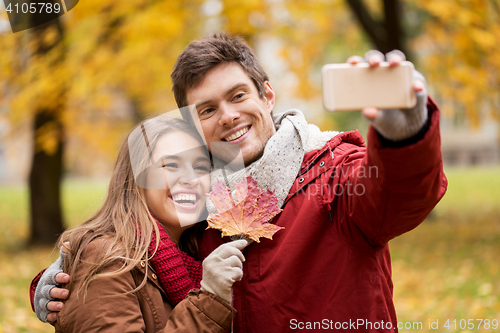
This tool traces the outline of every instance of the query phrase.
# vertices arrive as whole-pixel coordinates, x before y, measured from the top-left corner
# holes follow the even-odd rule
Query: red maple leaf
[[[259,242],[260,237],[271,239],[274,234],[284,228],[267,222],[283,210],[277,207],[278,200],[274,193],[268,190],[260,190],[252,176],[244,178],[241,182],[235,184],[234,200],[230,190],[223,182],[217,181],[208,195],[214,205],[217,209],[218,215],[210,214],[207,219],[208,224],[208,228],[218,229],[222,231],[222,236],[230,236],[239,235],[246,236],[254,241]]]

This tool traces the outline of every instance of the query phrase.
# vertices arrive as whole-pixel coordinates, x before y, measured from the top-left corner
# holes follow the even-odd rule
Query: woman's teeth
[[[247,132],[248,132],[248,127],[246,127],[231,135],[225,138],[225,141],[232,141],[237,139],[243,135]]]
[[[194,205],[196,202],[196,195],[194,194],[178,194],[174,196],[173,195],[173,199],[176,203],[183,204],[187,204]]]

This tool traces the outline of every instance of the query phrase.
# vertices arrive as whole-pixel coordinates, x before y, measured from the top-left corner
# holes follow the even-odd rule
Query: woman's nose
[[[199,182],[198,176],[193,168],[185,168],[180,176],[179,181],[179,183],[184,185],[191,186],[196,186]]]

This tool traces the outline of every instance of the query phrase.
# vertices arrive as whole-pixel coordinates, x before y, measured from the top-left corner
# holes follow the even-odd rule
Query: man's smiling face
[[[276,131],[271,115],[275,100],[274,92],[268,81],[265,82],[265,97],[260,99],[258,91],[254,83],[237,63],[225,63],[215,67],[208,72],[200,83],[187,91],[186,97],[189,105],[195,104],[205,138],[207,142],[230,142],[238,145],[241,149],[244,161],[247,166],[258,159],[262,155],[265,145],[269,139]]]

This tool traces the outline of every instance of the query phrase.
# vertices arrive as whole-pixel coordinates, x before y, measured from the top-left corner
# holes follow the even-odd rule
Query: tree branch
[[[351,9],[355,15],[358,21],[362,26],[364,30],[368,35],[377,48],[383,52],[387,47],[387,32],[383,24],[374,20],[362,2],[362,0],[346,0]]]
[[[384,6],[385,26],[387,34],[387,49],[382,52],[389,52],[395,49],[400,50],[406,54],[405,46],[403,44],[403,33],[400,21],[401,13],[398,0],[384,0]]]

